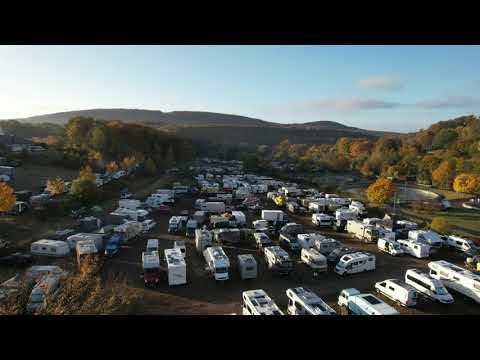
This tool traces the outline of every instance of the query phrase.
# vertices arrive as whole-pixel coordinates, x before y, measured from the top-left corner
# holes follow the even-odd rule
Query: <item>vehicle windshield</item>
[[[158,268],[146,268],[148,269],[144,269],[144,274],[147,275],[157,275],[158,273]]]
[[[217,274],[223,274],[228,272],[228,268],[224,267],[220,267],[222,268],[216,268],[215,271]]]
[[[443,287],[437,287],[435,291],[436,294],[441,295],[448,295],[448,292],[446,288],[442,286]]]

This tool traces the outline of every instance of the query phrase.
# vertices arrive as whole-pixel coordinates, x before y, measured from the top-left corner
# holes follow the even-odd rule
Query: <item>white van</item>
[[[335,268],[335,272],[340,275],[360,273],[366,271],[372,271],[376,269],[375,262],[375,257],[373,254],[361,252],[355,252],[357,253],[348,254],[341,257]]]
[[[445,304],[451,304],[455,301],[452,296],[448,291],[440,280],[434,279],[430,277],[427,273],[424,273],[416,269],[410,269],[406,271],[405,278],[405,282],[415,288],[418,292],[422,294],[428,298],[438,301]]]
[[[158,239],[149,239],[147,242],[146,252],[158,251],[159,247]]]
[[[400,244],[401,248],[404,252],[404,253],[412,256],[418,258],[426,258],[430,256],[430,246],[424,243],[419,242],[411,240],[406,240],[400,239],[402,240],[397,240],[397,243]]]
[[[411,307],[416,305],[417,301],[417,291],[412,286],[405,283],[396,279],[388,279],[383,281],[375,283],[375,287],[376,291],[380,293],[403,306]]]
[[[399,243],[393,240],[384,238],[380,238],[377,243],[378,249],[389,254],[393,256],[403,255],[404,251]]]
[[[31,254],[34,255],[52,256],[57,257],[66,256],[70,254],[70,247],[67,242],[54,240],[42,239],[31,244]]]

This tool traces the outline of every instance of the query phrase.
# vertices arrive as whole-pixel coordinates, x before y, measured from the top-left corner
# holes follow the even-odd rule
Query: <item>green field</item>
[[[453,191],[439,189],[433,188],[429,188],[428,190],[436,193],[442,196],[447,200],[459,200],[468,199],[472,198],[472,195],[462,193],[458,193]]]

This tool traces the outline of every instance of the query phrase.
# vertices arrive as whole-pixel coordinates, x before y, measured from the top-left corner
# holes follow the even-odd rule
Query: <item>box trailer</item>
[[[164,249],[165,258],[167,263],[168,279],[168,283],[170,286],[177,285],[182,285],[187,283],[186,274],[186,263],[183,255],[179,248],[175,248],[171,249]]]
[[[238,260],[238,266],[240,277],[242,280],[247,279],[252,279],[257,277],[257,264],[255,258],[250,254],[241,254],[237,256]]]

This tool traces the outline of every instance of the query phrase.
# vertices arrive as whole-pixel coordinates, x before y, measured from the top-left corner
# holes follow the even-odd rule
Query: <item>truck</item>
[[[374,243],[378,241],[379,235],[378,229],[374,226],[355,220],[348,220],[346,229],[348,233],[353,234],[355,238],[359,239],[366,243]]]
[[[279,246],[269,246],[264,248],[264,254],[265,260],[267,264],[268,269],[277,272],[282,275],[286,275],[290,274],[293,270],[294,265],[288,253]]]
[[[216,281],[225,281],[229,279],[229,272],[230,264],[228,256],[225,253],[222,247],[215,246],[213,247],[209,247],[204,250],[203,253],[207,265],[206,269],[211,273]]]
[[[159,254],[156,250],[152,252],[142,252],[142,267],[143,271],[144,285],[147,286],[158,285],[160,281],[160,261]]]
[[[349,288],[341,291],[338,300],[338,305],[349,314],[358,315],[399,315],[398,311],[372,294],[368,293],[362,293],[354,288]]]
[[[212,246],[212,233],[209,231],[205,229],[196,229],[195,232],[195,243],[197,252],[202,253],[208,247]]]
[[[297,238],[298,234],[304,233],[303,225],[295,223],[288,223],[280,229],[280,235],[279,239],[281,244],[285,246],[289,250],[295,252],[300,251],[300,245]]]

